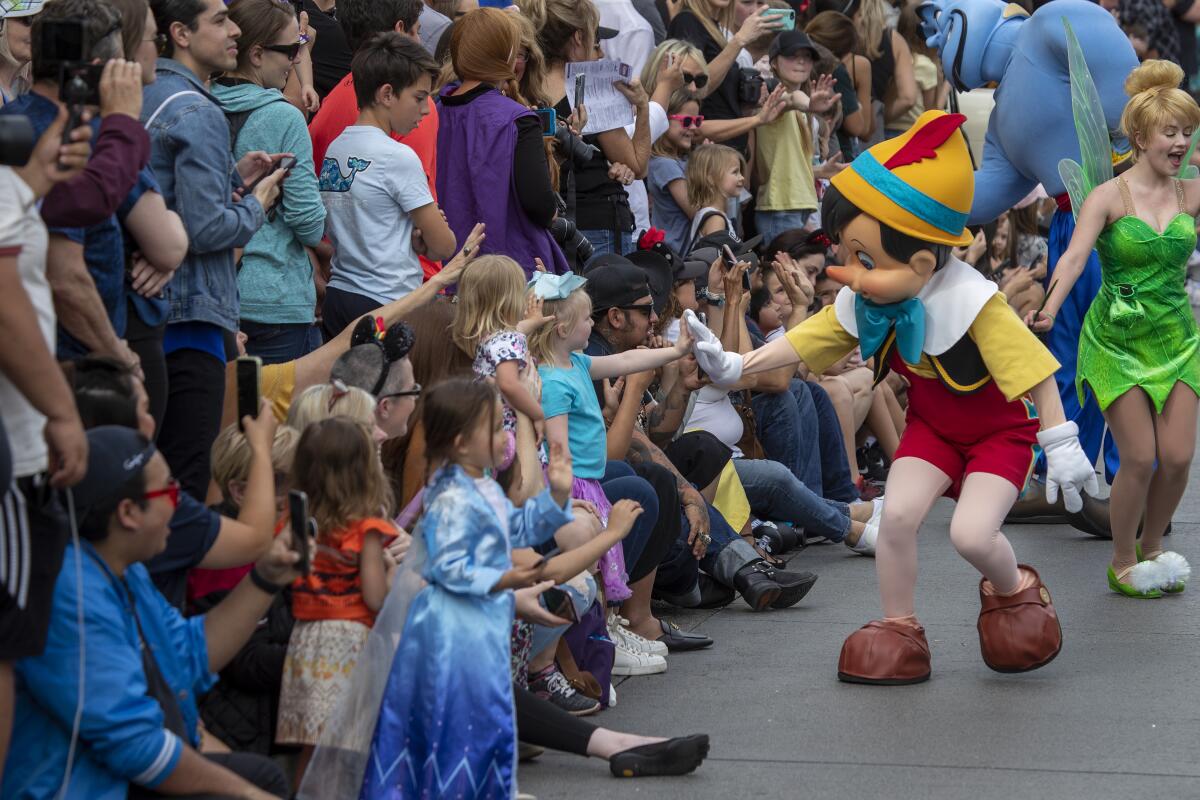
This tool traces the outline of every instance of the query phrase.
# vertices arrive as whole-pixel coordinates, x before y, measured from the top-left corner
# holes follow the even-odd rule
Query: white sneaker
[[[623,644],[614,641],[615,649],[615,658],[612,672],[613,676],[630,676],[660,674],[667,670],[667,660],[661,656],[632,651]]]
[[[666,656],[668,652],[667,646],[662,642],[648,639],[634,632],[627,627],[629,621],[614,612],[609,615],[608,629],[610,638],[615,642],[619,639],[632,651],[653,655]]]
[[[857,542],[853,546],[847,543],[847,547],[859,554],[866,556],[874,556],[884,504],[884,497],[878,497],[873,500],[873,512]]]

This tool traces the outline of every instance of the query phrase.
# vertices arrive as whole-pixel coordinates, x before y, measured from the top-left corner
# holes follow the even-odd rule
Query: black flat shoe
[[[635,777],[684,775],[694,771],[703,761],[709,751],[709,737],[703,734],[671,739],[638,747],[615,754],[609,761],[611,773],[617,777],[631,778]]]
[[[683,652],[703,649],[712,646],[714,642],[711,638],[700,634],[684,631],[678,626],[665,620],[660,620],[662,635],[657,641],[665,644],[670,652]]]

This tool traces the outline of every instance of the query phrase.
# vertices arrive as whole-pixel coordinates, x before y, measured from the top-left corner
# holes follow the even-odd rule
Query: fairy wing
[[[1104,111],[1099,94],[1087,65],[1082,48],[1068,20],[1064,16],[1063,21],[1066,33],[1073,116],[1080,147],[1080,163],[1067,159],[1059,162],[1059,172],[1067,188],[1076,217],[1087,195],[1098,186],[1113,178],[1112,149]]]
[[[1189,148],[1184,158],[1178,175],[1178,179],[1183,180],[1188,180],[1200,177],[1200,169],[1190,163],[1194,151],[1200,138],[1200,129],[1197,129],[1192,135]]]
[[[1077,216],[1091,188],[1088,184],[1085,176],[1083,167],[1077,162],[1071,159],[1061,159],[1058,165],[1059,174],[1067,190],[1073,212]]]

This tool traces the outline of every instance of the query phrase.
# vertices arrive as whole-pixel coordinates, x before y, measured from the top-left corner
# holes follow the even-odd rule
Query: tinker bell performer
[[[1051,661],[1061,649],[1061,629],[1047,589],[1035,569],[1019,563],[999,527],[1027,479],[1038,441],[1048,457],[1047,494],[1063,489],[1068,510],[1081,508],[1080,488],[1095,492],[1096,474],[1079,444],[1076,423],[1066,421],[1054,378],[1058,363],[1010,308],[995,284],[949,253],[972,240],[965,226],[975,189],[970,157],[960,129],[965,117],[929,110],[902,136],[874,145],[835,178],[822,201],[821,216],[829,233],[841,243],[846,265],[828,268],[828,275],[845,285],[834,302],[775,341],[745,356],[724,352],[718,340],[688,311],[698,361],[717,385],[733,384],[742,374],[762,372],[802,361],[818,375],[859,345],[865,358],[874,357],[877,382],[892,368],[910,380],[907,424],[888,478],[876,547],[877,570],[884,616],[853,633],[843,645],[837,674],[843,681],[878,684],[914,684],[930,677],[930,651],[914,608],[918,529],[939,496],[958,498],[949,536],[957,551],[981,573],[978,629],[983,660],[992,670],[1016,672],[1035,669]],[[1033,419],[1023,398],[1030,396],[1040,418]]]
[[[1111,489],[1110,510],[1114,548],[1107,579],[1112,590],[1134,598],[1156,598],[1183,590],[1191,570],[1178,553],[1162,551],[1165,531],[1186,487],[1194,449],[1200,381],[1200,337],[1185,288],[1187,263],[1197,243],[1194,218],[1200,209],[1200,181],[1179,179],[1187,165],[1190,138],[1200,121],[1200,108],[1192,97],[1178,88],[1185,75],[1173,62],[1150,59],[1134,70],[1124,83],[1129,101],[1119,123],[1134,148],[1135,164],[1122,176],[1076,167],[1083,202],[1074,235],[1055,272],[1057,283],[1039,314],[1030,313],[1028,320],[1035,331],[1048,331],[1095,246],[1102,266],[1102,287],[1086,315],[1080,337],[1076,385],[1082,402],[1086,389],[1094,395],[1116,441],[1122,460]],[[1140,546],[1134,543],[1144,517]],[[1088,175],[1110,179],[1088,183]],[[1090,133],[1081,127],[1081,140]]]

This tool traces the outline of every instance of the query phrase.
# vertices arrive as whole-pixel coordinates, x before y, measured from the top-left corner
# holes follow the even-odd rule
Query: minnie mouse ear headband
[[[414,335],[410,327],[403,322],[398,322],[385,330],[382,318],[368,317],[360,318],[353,331],[349,350],[337,359],[331,371],[331,379],[366,390],[374,397],[380,397],[386,388],[393,364],[408,355],[413,345]]]
[[[528,283],[528,287],[533,290],[535,295],[544,300],[564,300],[574,291],[586,285],[587,279],[574,274],[571,270],[559,275],[543,272],[536,272]]]

